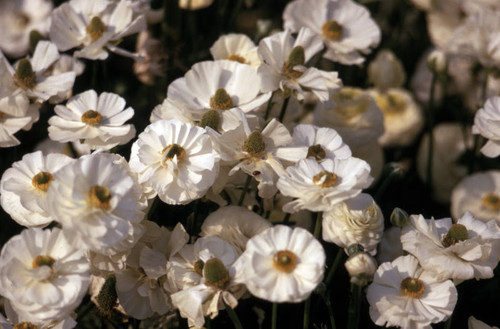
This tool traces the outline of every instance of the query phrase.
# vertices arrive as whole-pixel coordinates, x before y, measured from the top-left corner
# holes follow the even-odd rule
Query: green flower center
[[[205,112],[200,122],[200,126],[204,128],[209,127],[217,131],[218,127],[220,123],[220,116],[217,110],[212,109]]]
[[[111,195],[109,189],[103,186],[95,185],[90,188],[89,193],[89,202],[92,207],[101,209],[102,210],[109,210],[111,207],[110,203],[111,197]]]
[[[400,287],[401,291],[404,295],[409,297],[418,298],[424,293],[425,287],[423,282],[417,278],[407,277],[401,283]]]
[[[468,233],[467,229],[464,225],[460,224],[453,224],[450,228],[445,237],[444,237],[442,242],[444,247],[448,247],[457,243],[457,242],[464,241],[468,239]]]
[[[205,285],[213,287],[220,289],[224,289],[227,284],[230,280],[229,273],[222,261],[217,258],[212,258],[205,263],[203,267],[203,276],[205,279]]]
[[[482,205],[486,208],[493,211],[499,211],[500,209],[500,197],[497,195],[493,193],[489,193],[482,198]]]
[[[218,88],[215,93],[210,99],[210,106],[212,109],[225,110],[229,109],[233,107],[233,102],[230,96],[224,88]]]
[[[55,262],[55,259],[50,256],[46,255],[39,255],[35,257],[32,262],[32,268],[38,268],[42,266],[48,266],[52,269]]]
[[[289,55],[287,61],[284,62],[282,69],[285,75],[290,79],[297,79],[304,73],[293,69],[296,65],[305,65],[305,52],[303,46],[297,46],[292,49]]]
[[[203,276],[203,270],[205,263],[201,260],[197,260],[194,264],[194,271],[201,276]]]
[[[334,20],[330,20],[323,24],[322,29],[322,33],[325,38],[328,39],[336,41],[340,40],[342,37],[343,32],[343,28],[338,22]]]
[[[324,149],[322,148],[320,144],[316,144],[309,147],[308,150],[306,157],[306,158],[313,157],[318,161],[323,159],[326,157],[326,153]]]
[[[16,72],[14,75],[14,82],[20,87],[26,90],[29,89],[33,89],[37,83],[36,79],[36,75],[33,70],[31,63],[28,59],[21,59],[17,67]]]
[[[103,33],[107,31],[107,27],[99,17],[95,16],[91,19],[91,20],[89,24],[87,25],[86,30],[87,33],[90,37],[92,42],[96,41],[97,40],[102,37]]]
[[[35,188],[44,192],[45,192],[49,189],[50,184],[53,180],[54,179],[52,174],[48,172],[39,172],[39,173],[32,177],[32,184]]]
[[[253,131],[249,136],[245,142],[243,146],[242,150],[248,153],[253,157],[257,157],[261,155],[266,150],[265,145],[265,143],[262,134],[258,131]]]
[[[166,166],[167,165],[167,161],[172,161],[174,157],[177,157],[177,161],[180,161],[184,159],[186,155],[186,153],[185,149],[181,146],[177,144],[171,144],[167,146],[162,150],[162,155],[163,159],[162,163]]]

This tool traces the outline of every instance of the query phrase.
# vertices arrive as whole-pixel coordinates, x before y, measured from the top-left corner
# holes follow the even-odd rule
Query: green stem
[[[250,184],[252,177],[253,176],[248,175],[246,179],[244,187],[242,192],[238,201],[238,206],[242,206],[243,204],[244,199]]]
[[[427,183],[430,188],[432,188],[432,172],[433,146],[433,139],[434,117],[434,102],[435,92],[437,80],[437,74],[433,73],[431,82],[431,86],[428,107],[427,111],[428,117],[428,133],[429,139],[428,144],[428,152],[426,173]]]
[[[272,108],[273,104],[272,99],[273,101],[274,92],[273,92],[267,104],[265,113],[264,118],[264,120],[265,122],[268,118]]]
[[[277,313],[278,305],[277,303],[273,303],[272,308],[272,329],[276,329],[277,327]]]
[[[306,301],[305,303],[304,310],[303,325],[303,329],[309,329],[310,316],[311,300],[311,296],[309,296]]]
[[[235,311],[229,306],[225,303],[224,302],[225,308],[235,328],[236,329],[243,329],[243,327]]]
[[[341,248],[339,248],[337,252],[336,256],[332,265],[329,270],[325,283],[328,286],[333,278],[334,274],[335,274],[344,253],[344,250]]]
[[[318,212],[316,216],[315,226],[314,231],[314,235],[316,239],[319,239],[320,231],[321,233],[322,221],[322,212]]]
[[[283,219],[282,222],[284,225],[288,225],[289,224],[290,216],[291,218],[291,213],[286,213],[286,214]]]
[[[288,97],[284,99],[282,105],[278,120],[281,122],[283,122],[283,119],[285,115],[287,107],[288,107],[288,102],[289,104],[290,97]]]
[[[336,329],[335,321],[331,303],[330,300],[330,295],[328,292],[326,295],[322,295],[324,301],[327,308],[327,309],[329,316],[331,327],[332,329]]]
[[[360,320],[360,315],[361,299],[362,287],[356,284],[351,283],[351,296],[349,304],[348,313],[348,318],[347,329],[358,329]]]
[[[148,220],[152,221],[152,216],[156,210],[160,201],[158,196],[157,195],[154,199],[152,204],[151,207],[150,207],[146,217]]]

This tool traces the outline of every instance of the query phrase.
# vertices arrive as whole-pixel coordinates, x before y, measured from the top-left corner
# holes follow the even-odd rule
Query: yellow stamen
[[[35,188],[44,192],[45,192],[49,189],[50,184],[53,180],[54,179],[52,174],[48,172],[39,172],[39,173],[32,177],[32,184]]]
[[[489,193],[483,197],[482,200],[482,205],[489,210],[495,211],[499,211],[500,209],[500,197],[497,195],[493,193]]]
[[[338,22],[334,20],[330,20],[323,24],[322,29],[322,33],[325,38],[328,39],[336,41],[340,40],[342,37],[343,32],[343,28]]]
[[[101,209],[102,210],[108,210],[111,208],[110,201],[112,196],[111,195],[109,189],[103,186],[95,185],[90,188],[89,193],[89,202],[92,207]]]
[[[420,280],[416,278],[406,277],[401,283],[400,288],[402,292],[405,296],[416,298],[419,298],[424,292],[425,288],[424,283]]]
[[[184,148],[177,144],[170,144],[163,149],[161,153],[162,153],[162,159],[163,157],[162,163],[167,166],[167,161],[172,161],[175,156],[177,157],[177,161],[180,161],[185,158],[186,154],[186,152]]]
[[[88,125],[94,126],[99,124],[102,120],[102,115],[98,112],[94,110],[89,110],[82,114],[81,119],[82,122]]]
[[[292,252],[288,250],[281,250],[276,253],[273,257],[273,263],[274,267],[280,271],[287,273],[290,273],[296,268],[297,264],[297,256]]]
[[[331,172],[324,170],[319,173],[313,177],[313,183],[318,184],[320,184],[322,188],[326,188],[331,187],[337,184],[338,179],[337,175]]]
[[[243,59],[243,57],[236,54],[231,54],[225,59],[229,60],[234,61],[241,63],[246,64],[246,61],[244,57]]]
[[[291,51],[286,62],[284,62],[282,69],[285,75],[290,79],[297,79],[304,73],[293,69],[296,66],[305,64],[305,52],[303,46],[296,46]]]
[[[326,153],[324,149],[322,148],[320,144],[316,144],[309,147],[308,150],[306,157],[306,158],[313,157],[318,161],[323,159],[326,157]]]

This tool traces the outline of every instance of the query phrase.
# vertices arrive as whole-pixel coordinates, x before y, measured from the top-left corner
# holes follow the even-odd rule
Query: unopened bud
[[[431,52],[427,58],[427,64],[429,68],[433,73],[437,74],[441,74],[446,72],[447,68],[447,59],[446,55],[443,51],[439,50],[435,50]]]
[[[408,213],[402,209],[396,207],[391,214],[390,219],[391,222],[394,226],[402,228],[403,227],[408,223],[409,217]]]
[[[345,266],[348,272],[351,277],[351,283],[353,283],[362,286],[366,285],[372,278],[377,269],[377,263],[375,259],[367,253],[363,252],[359,252],[352,255],[346,260]]]

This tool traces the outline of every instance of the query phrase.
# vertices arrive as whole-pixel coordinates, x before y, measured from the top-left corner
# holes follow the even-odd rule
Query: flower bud
[[[351,278],[350,282],[362,286],[366,285],[370,281],[371,281],[374,274],[377,269],[377,264],[376,260],[367,253],[363,252],[359,252],[349,256],[346,262],[345,266]]]
[[[431,52],[427,58],[427,64],[430,70],[435,74],[441,74],[446,72],[447,68],[447,59],[446,55],[443,51],[439,50],[435,50]]]
[[[409,217],[407,212],[400,208],[395,207],[391,214],[390,219],[391,222],[394,226],[402,228],[403,227],[407,224]]]

